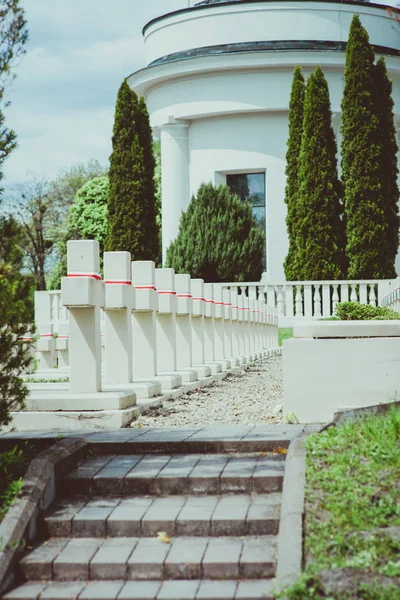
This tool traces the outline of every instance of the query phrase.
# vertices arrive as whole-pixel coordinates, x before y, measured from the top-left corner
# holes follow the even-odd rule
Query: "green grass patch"
[[[0,522],[3,520],[9,508],[21,491],[23,484],[23,477],[30,461],[36,453],[35,449],[25,444],[24,450],[15,446],[11,451],[0,453]]]
[[[279,342],[279,346],[282,346],[283,342],[285,339],[289,339],[293,337],[293,328],[279,328],[278,330]]]
[[[400,409],[393,408],[385,415],[368,415],[359,420],[331,428],[319,435],[309,437],[307,448],[307,472],[305,538],[306,569],[303,578],[283,596],[295,600],[328,599],[332,600],[360,598],[366,600],[400,600]],[[342,589],[333,583],[334,577],[341,582]],[[342,584],[348,580],[348,585]]]

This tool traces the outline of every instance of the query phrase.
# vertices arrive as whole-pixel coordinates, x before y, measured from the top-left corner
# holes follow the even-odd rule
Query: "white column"
[[[160,130],[161,150],[162,196],[162,234],[163,264],[166,257],[166,251],[170,244],[177,237],[181,212],[187,209],[190,199],[189,174],[189,154],[188,135],[189,125],[181,122],[172,122],[162,126]]]
[[[134,261],[132,264],[132,283],[135,289],[135,308],[132,314],[133,340],[133,379],[155,378],[157,370],[156,349],[156,322],[157,296],[155,289],[155,265],[153,261]]]
[[[173,269],[155,269],[155,283],[158,295],[158,310],[156,318],[157,322],[156,332],[157,340],[157,373],[170,372],[175,372],[177,368],[176,355],[176,319],[177,301],[175,287],[175,273]]]
[[[99,259],[99,242],[90,240],[91,241],[67,241],[67,256],[68,276],[61,280],[62,304],[68,308],[70,315],[70,392],[75,393],[91,393],[101,391],[101,348],[100,325],[100,308],[104,306],[104,286],[99,273],[100,268]]]
[[[55,365],[55,342],[53,334],[51,295],[46,291],[35,291],[34,297],[36,333],[39,335],[36,346],[37,356],[39,363],[39,369],[53,369]]]
[[[118,384],[131,383],[133,375],[132,368],[133,355],[132,334],[132,311],[135,305],[135,293],[131,283],[131,256],[129,252],[104,252],[105,312],[105,377],[107,383]]]

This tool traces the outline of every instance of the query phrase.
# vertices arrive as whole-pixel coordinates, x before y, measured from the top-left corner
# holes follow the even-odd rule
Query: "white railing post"
[[[100,310],[104,305],[104,284],[101,280],[99,258],[99,242],[91,240],[86,241],[67,241],[67,252],[68,276],[61,280],[62,304],[68,308],[70,316],[70,392],[75,393],[95,393],[101,391],[101,351],[100,328]]]
[[[39,370],[52,369],[55,367],[55,347],[54,332],[52,322],[52,298],[48,291],[35,291],[34,297],[36,333],[39,337],[36,344],[36,357],[39,363]]]
[[[213,284],[213,292],[215,311],[214,325],[215,331],[215,357],[217,361],[221,363],[223,370],[229,370],[231,367],[231,363],[227,358],[225,347],[224,322],[224,316],[223,289],[221,284]]]
[[[135,308],[132,314],[133,338],[133,378],[138,380],[147,378],[155,379],[157,372],[156,339],[156,323],[157,295],[155,289],[155,265],[153,261],[134,261],[132,264],[132,283],[135,289]]]
[[[192,304],[193,309],[192,312],[192,357],[193,365],[204,365],[204,304],[205,306],[204,297],[204,283],[203,279],[191,279],[190,286],[191,286]]]
[[[205,310],[204,321],[204,354],[206,363],[215,363],[217,372],[221,372],[222,368],[221,364],[216,362],[215,351],[214,311],[213,288],[213,284],[209,283],[205,283],[204,286]]]
[[[163,373],[174,372],[177,370],[176,331],[176,321],[177,301],[175,287],[175,273],[173,269],[167,268],[159,268],[155,270],[155,284],[158,295],[158,310],[156,318],[157,360],[157,372],[161,374]]]
[[[132,312],[135,307],[135,292],[131,280],[131,256],[129,252],[104,252],[104,264],[105,304],[104,308],[105,340],[105,379],[107,383],[118,384],[131,383],[133,378],[133,345]]]
[[[250,362],[250,359],[247,354],[246,349],[246,332],[245,301],[245,296],[242,294],[238,296],[238,333],[239,349],[239,353],[244,359],[245,364]]]
[[[177,365],[178,371],[191,369],[192,365],[192,331],[191,326],[192,298],[190,288],[190,275],[186,274],[175,274],[175,281],[177,296],[176,331]]]
[[[240,365],[245,364],[245,358],[243,354],[240,349],[240,344],[239,340],[240,334],[240,329],[241,323],[239,319],[239,300],[237,290],[231,293],[232,329],[232,355],[238,359]]]
[[[239,364],[239,359],[234,355],[233,350],[232,339],[233,335],[232,314],[232,309],[231,294],[230,290],[223,290],[223,294],[224,320],[224,338],[225,358],[229,360],[231,364],[231,367],[238,366]]]

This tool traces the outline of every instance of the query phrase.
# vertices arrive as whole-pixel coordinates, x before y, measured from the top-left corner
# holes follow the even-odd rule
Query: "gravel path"
[[[282,359],[281,355],[273,355],[250,366],[247,370],[235,375],[230,375],[224,380],[216,382],[209,387],[188,393],[177,399],[171,399],[162,403],[161,407],[155,407],[132,423],[132,427],[142,426],[169,427],[228,424],[282,423],[283,390]]]

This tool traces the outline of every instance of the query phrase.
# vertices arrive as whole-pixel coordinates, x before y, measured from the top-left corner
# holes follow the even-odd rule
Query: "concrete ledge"
[[[103,392],[88,394],[77,394],[56,390],[46,390],[44,389],[39,392],[31,393],[25,403],[26,411],[83,411],[116,410],[127,409],[136,405],[136,392],[130,391]]]
[[[301,323],[294,326],[293,332],[294,338],[346,338],[351,337],[355,338],[372,337],[400,337],[400,321],[391,320],[387,321],[382,320],[372,321],[363,321],[317,321]]]
[[[340,410],[335,413],[333,421],[330,425],[336,425],[346,421],[355,420],[364,416],[374,414],[374,415],[385,414],[393,408],[400,408],[400,401],[393,401],[393,402],[382,404],[378,404],[356,408],[347,409],[345,408]]]
[[[276,585],[279,592],[291,585],[297,580],[302,571],[303,543],[303,527],[305,496],[306,452],[306,437],[304,433],[291,442],[286,459],[281,506],[280,524],[278,538],[278,557],[277,562]]]
[[[55,499],[57,483],[74,465],[81,458],[85,455],[88,446],[85,440],[78,438],[72,438],[63,440],[42,452],[32,461],[26,473],[21,495],[11,506],[0,526],[0,597],[14,584],[15,578],[14,570],[17,564],[19,554],[25,545],[33,540],[37,532],[40,512],[46,510]]]

